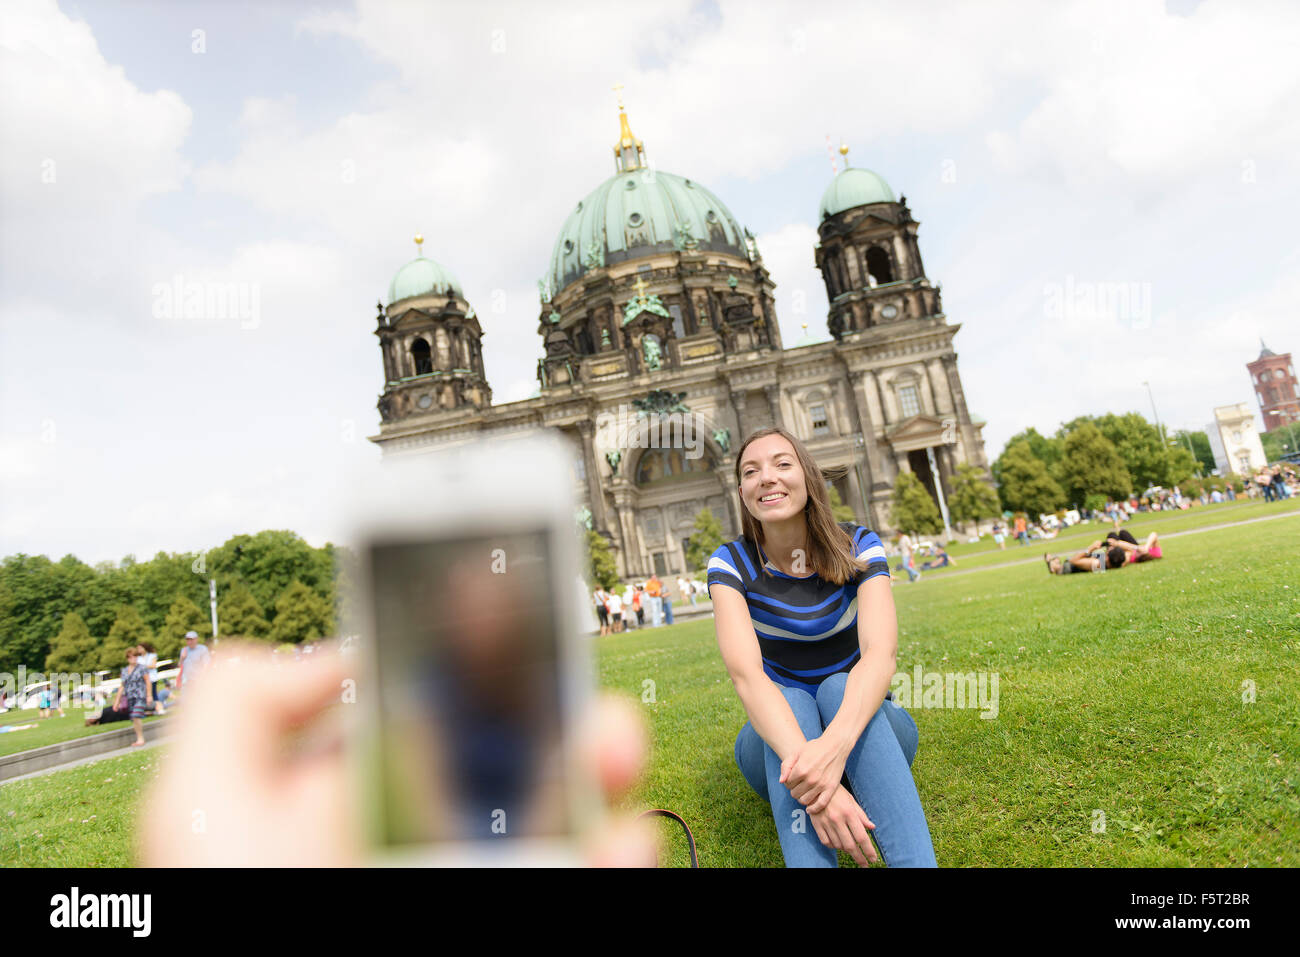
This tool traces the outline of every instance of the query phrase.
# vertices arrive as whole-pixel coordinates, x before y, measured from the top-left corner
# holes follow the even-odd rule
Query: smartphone
[[[592,700],[594,682],[588,642],[579,620],[580,600],[585,600],[570,450],[554,435],[542,433],[429,453],[408,453],[386,459],[358,495],[353,521],[349,643],[358,674],[350,756],[373,864],[475,866],[561,866],[578,864],[581,838],[600,808],[597,783],[577,755],[576,726]]]

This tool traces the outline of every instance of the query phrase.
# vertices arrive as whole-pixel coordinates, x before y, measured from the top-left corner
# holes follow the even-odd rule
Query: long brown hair
[[[852,537],[834,520],[825,482],[826,477],[839,477],[847,470],[832,467],[824,470],[817,465],[804,445],[797,437],[780,427],[767,427],[752,432],[740,447],[736,455],[734,472],[741,517],[742,537],[760,546],[764,540],[762,523],[749,512],[739,491],[741,483],[740,468],[746,448],[756,440],[771,435],[780,435],[790,443],[804,473],[807,499],[803,514],[807,525],[810,569],[825,580],[838,585],[844,584],[867,567],[867,563],[854,558]],[[764,565],[763,573],[771,574]]]

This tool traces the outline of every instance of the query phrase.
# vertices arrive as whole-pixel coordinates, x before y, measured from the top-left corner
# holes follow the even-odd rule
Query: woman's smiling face
[[[807,492],[804,472],[790,442],[780,435],[772,434],[755,440],[746,447],[743,453],[740,470],[740,496],[751,515],[760,522],[778,521],[800,514],[807,503]]]

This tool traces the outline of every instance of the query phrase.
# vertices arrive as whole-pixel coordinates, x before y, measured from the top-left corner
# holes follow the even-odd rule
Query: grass
[[[942,866],[1295,866],[1300,863],[1300,668],[1300,570],[1293,519],[1175,538],[1162,560],[1100,575],[1052,577],[1035,564],[897,587],[901,671],[997,672],[1000,706],[997,720],[981,719],[977,710],[912,709],[922,740],[913,770]],[[653,727],[657,754],[634,803],[675,809],[691,823],[703,866],[781,866],[771,810],[742,781],[732,759],[733,738],[746,718],[716,654],[710,620],[602,642],[602,682],[640,698],[646,681],[654,681],[655,702],[641,705]],[[675,865],[685,863],[684,840],[663,824]],[[1253,682],[1255,701],[1243,703],[1243,682]],[[1104,813],[1105,833],[1092,833],[1098,812]]]
[[[1236,866],[1300,866],[1300,561],[1295,552],[1297,520],[1285,519],[1171,539],[1164,560],[1099,574],[1051,577],[1036,563],[897,585],[900,671],[990,672],[999,674],[999,714],[983,720],[978,710],[911,708],[921,734],[914,772],[941,866]],[[732,744],[745,716],[716,651],[711,618],[598,639],[601,684],[639,700],[655,741],[651,767],[627,807],[666,807],[682,814],[695,832],[702,866],[781,866],[782,860],[769,807],[748,789],[734,765]],[[157,766],[154,750],[0,786],[0,866],[102,866],[130,864],[132,819],[142,785]],[[671,865],[686,864],[685,842],[674,823],[663,821]],[[1250,505],[1203,509],[1220,521],[1254,516]]]
[[[92,712],[85,709],[65,706],[65,717],[59,717],[56,710],[50,718],[40,719],[38,709],[28,709],[21,711],[11,711],[0,714],[0,726],[10,726],[36,723],[38,727],[0,734],[0,756],[7,755],[98,733],[132,727],[130,721],[121,721],[102,726],[94,725],[88,727],[84,725],[85,717]],[[143,720],[147,723],[157,717],[151,715]]]
[[[133,867],[133,843],[139,798],[144,784],[157,769],[159,749],[152,749],[42,776],[0,785],[0,867]]]
[[[946,575],[974,568],[1008,564],[1032,558],[1040,559],[1044,551],[1070,555],[1102,537],[1114,526],[1105,520],[1073,526],[1051,540],[1031,540],[1029,546],[1023,546],[1008,535],[1005,549],[999,549],[988,535],[976,543],[957,541],[946,550],[961,564],[921,573],[925,575]],[[1283,513],[1300,512],[1300,498],[1293,498],[1280,503],[1238,502],[1198,506],[1184,511],[1139,513],[1123,524],[1141,542],[1152,530],[1164,536],[1216,525],[1262,518]],[[891,565],[897,562],[897,556],[892,556]]]

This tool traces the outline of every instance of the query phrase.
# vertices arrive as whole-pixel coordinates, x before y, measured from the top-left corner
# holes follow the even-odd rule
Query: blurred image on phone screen
[[[377,836],[390,849],[437,842],[499,842],[522,838],[561,838],[574,832],[564,758],[564,688],[550,534],[545,528],[432,541],[380,540],[369,543],[369,588],[373,603],[378,722],[374,770],[380,777]]]

